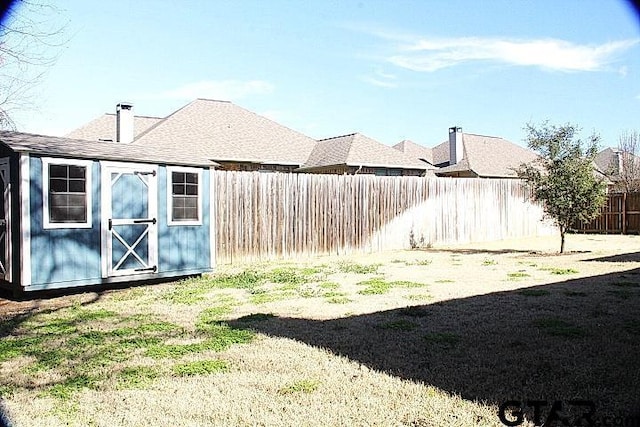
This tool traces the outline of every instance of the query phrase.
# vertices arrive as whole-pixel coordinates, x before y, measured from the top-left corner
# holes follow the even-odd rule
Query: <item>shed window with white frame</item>
[[[195,168],[173,167],[167,167],[169,183],[168,188],[170,189],[168,196],[168,221],[169,225],[201,225],[202,221],[202,193],[201,189],[202,175],[201,169]]]
[[[43,204],[44,228],[91,228],[91,161],[86,160],[42,158],[43,170]]]

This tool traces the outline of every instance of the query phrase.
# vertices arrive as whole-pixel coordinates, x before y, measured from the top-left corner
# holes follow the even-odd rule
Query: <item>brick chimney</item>
[[[123,143],[131,143],[134,138],[134,128],[133,123],[134,119],[133,112],[133,104],[126,102],[122,102],[116,105],[116,142]]]
[[[454,165],[458,163],[462,160],[463,156],[463,144],[462,140],[463,136],[461,127],[450,127],[449,130],[449,165]]]

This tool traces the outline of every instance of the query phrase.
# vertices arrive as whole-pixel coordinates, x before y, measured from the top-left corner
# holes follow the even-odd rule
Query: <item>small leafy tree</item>
[[[545,214],[559,227],[561,238],[560,253],[564,252],[566,231],[578,221],[588,221],[597,216],[606,199],[606,183],[596,175],[593,160],[597,153],[600,137],[596,134],[591,134],[585,142],[575,137],[579,130],[575,125],[569,124],[557,126],[545,122],[538,126],[528,123],[525,128],[528,147],[539,153],[540,157],[537,161],[527,164],[522,164],[518,171],[518,176],[526,181],[531,186],[534,198],[542,203]]]

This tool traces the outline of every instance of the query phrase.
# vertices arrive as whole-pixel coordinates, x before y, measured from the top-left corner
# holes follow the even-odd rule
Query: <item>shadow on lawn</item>
[[[609,262],[621,262],[619,263],[628,262],[640,262],[640,252],[633,252],[631,253],[627,253],[590,259],[584,260],[586,261]]]
[[[324,348],[374,369],[409,380],[424,382],[467,399],[497,404],[512,399],[523,401],[537,399],[552,402],[558,400],[586,399],[596,403],[596,414],[637,415],[640,405],[640,283],[619,280],[640,271],[632,270],[623,274],[617,273],[572,280],[521,290],[494,293],[472,297],[324,321],[304,319],[252,315],[234,321],[235,326],[248,327],[269,335],[294,339],[316,347]]]

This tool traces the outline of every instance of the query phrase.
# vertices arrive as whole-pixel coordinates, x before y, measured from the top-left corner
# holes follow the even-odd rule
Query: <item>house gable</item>
[[[424,174],[427,170],[434,169],[429,164],[413,158],[399,151],[358,133],[320,140],[307,161],[299,171],[310,172],[333,170],[340,165],[346,166],[346,173],[351,172],[351,168],[355,168],[356,173],[362,173],[363,169],[371,173],[382,174],[382,169],[399,171],[398,175],[407,174],[401,171],[415,171],[415,174]]]
[[[442,143],[433,148],[435,166],[442,167],[435,172],[439,176],[472,176],[492,178],[517,178],[517,170],[521,164],[533,162],[540,157],[531,150],[519,146],[499,137],[462,133],[462,140],[464,153],[461,161],[456,164],[449,164],[449,140]]]

